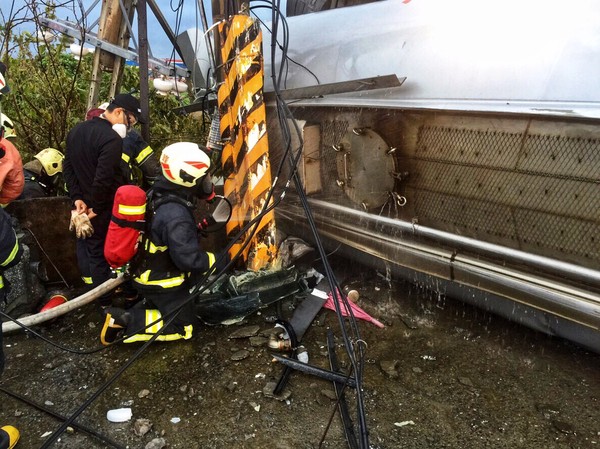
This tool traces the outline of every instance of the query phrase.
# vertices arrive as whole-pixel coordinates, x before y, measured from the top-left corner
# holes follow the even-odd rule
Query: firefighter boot
[[[105,321],[101,333],[100,338],[102,345],[109,345],[119,338],[129,323],[131,319],[130,313],[121,308],[113,307],[109,307],[104,311],[105,315]]]
[[[8,425],[4,426],[0,429],[0,449],[10,449],[14,448],[20,437],[19,430],[12,426]]]

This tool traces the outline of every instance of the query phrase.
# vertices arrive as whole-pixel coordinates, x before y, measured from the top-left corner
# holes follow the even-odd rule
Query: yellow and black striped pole
[[[224,79],[218,90],[218,103],[221,120],[220,125],[221,140],[224,144],[222,155],[222,161],[225,178],[224,185],[224,193],[233,206],[232,216],[226,228],[229,237],[235,235],[251,220],[262,212],[272,183],[268,150],[268,142],[266,126],[266,110],[263,97],[264,76],[262,50],[262,34],[258,22],[246,15],[237,14],[220,23],[218,27]],[[277,256],[274,213],[271,211],[263,216],[250,243],[242,250],[242,257],[247,269],[254,270],[271,267]],[[235,243],[230,252],[232,257],[241,251],[244,242],[250,237],[247,232],[244,237]]]

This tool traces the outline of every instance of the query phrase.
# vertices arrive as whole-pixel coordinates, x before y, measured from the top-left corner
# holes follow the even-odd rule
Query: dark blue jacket
[[[174,289],[184,287],[190,277],[195,277],[204,273],[214,264],[215,256],[211,253],[202,250],[200,246],[198,228],[193,215],[195,204],[195,199],[190,189],[174,185],[160,176],[153,189],[150,209],[154,211],[153,217],[146,217],[150,222],[150,229],[147,236],[142,243],[144,245],[142,259],[134,274],[134,281],[140,290],[147,290],[158,291],[165,289]]]
[[[9,268],[17,264],[21,257],[23,250],[18,240],[11,223],[11,217],[4,210],[0,208],[0,300],[4,299],[4,282],[2,276],[3,269]]]

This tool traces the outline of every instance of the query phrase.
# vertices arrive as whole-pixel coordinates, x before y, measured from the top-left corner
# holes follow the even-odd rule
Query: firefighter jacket
[[[152,186],[159,172],[159,166],[157,158],[149,144],[135,130],[131,130],[123,140],[122,164],[127,175],[127,179],[128,183],[138,185],[146,189]]]
[[[0,159],[0,205],[5,205],[18,198],[22,193],[24,186],[23,164],[20,154],[14,145],[4,138],[0,140],[0,155],[4,154]]]
[[[64,191],[64,186],[61,186],[62,182],[60,173],[58,173],[53,176],[48,176],[42,168],[41,163],[34,159],[23,166],[24,170],[23,170],[25,182],[24,188],[22,193],[18,199],[22,199],[39,198],[55,196]]]
[[[133,279],[137,288],[141,291],[159,292],[168,289],[177,289],[185,287],[189,278],[199,276],[208,271],[215,261],[215,254],[204,251],[200,248],[198,228],[193,215],[195,204],[195,198],[191,193],[190,189],[171,184],[160,176],[152,190],[149,211],[146,216],[148,229],[141,243],[141,247],[138,252],[139,261],[135,265]]]
[[[5,293],[4,288],[4,281],[2,277],[2,273],[6,268],[10,268],[18,263],[22,254],[22,246],[20,245],[11,223],[11,217],[2,209],[0,209],[0,299],[3,299]]]
[[[114,195],[118,187],[126,183],[120,165],[122,149],[122,138],[113,130],[110,122],[98,116],[90,120],[79,123],[68,133],[65,158],[63,164],[63,171],[67,189],[72,201],[82,200],[100,216],[104,211],[109,214],[112,207]]]

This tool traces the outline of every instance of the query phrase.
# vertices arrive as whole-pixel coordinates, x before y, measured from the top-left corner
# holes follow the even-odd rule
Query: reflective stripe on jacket
[[[208,270],[214,262],[214,255],[208,253],[200,248],[198,233],[198,229],[191,210],[192,202],[187,207],[172,194],[162,196],[165,201],[154,199],[156,206],[151,208],[155,211],[150,219],[150,231],[144,236],[142,248],[144,252],[140,263],[134,270],[133,280],[141,290],[160,291],[164,289],[183,287],[190,275],[200,275]]]

